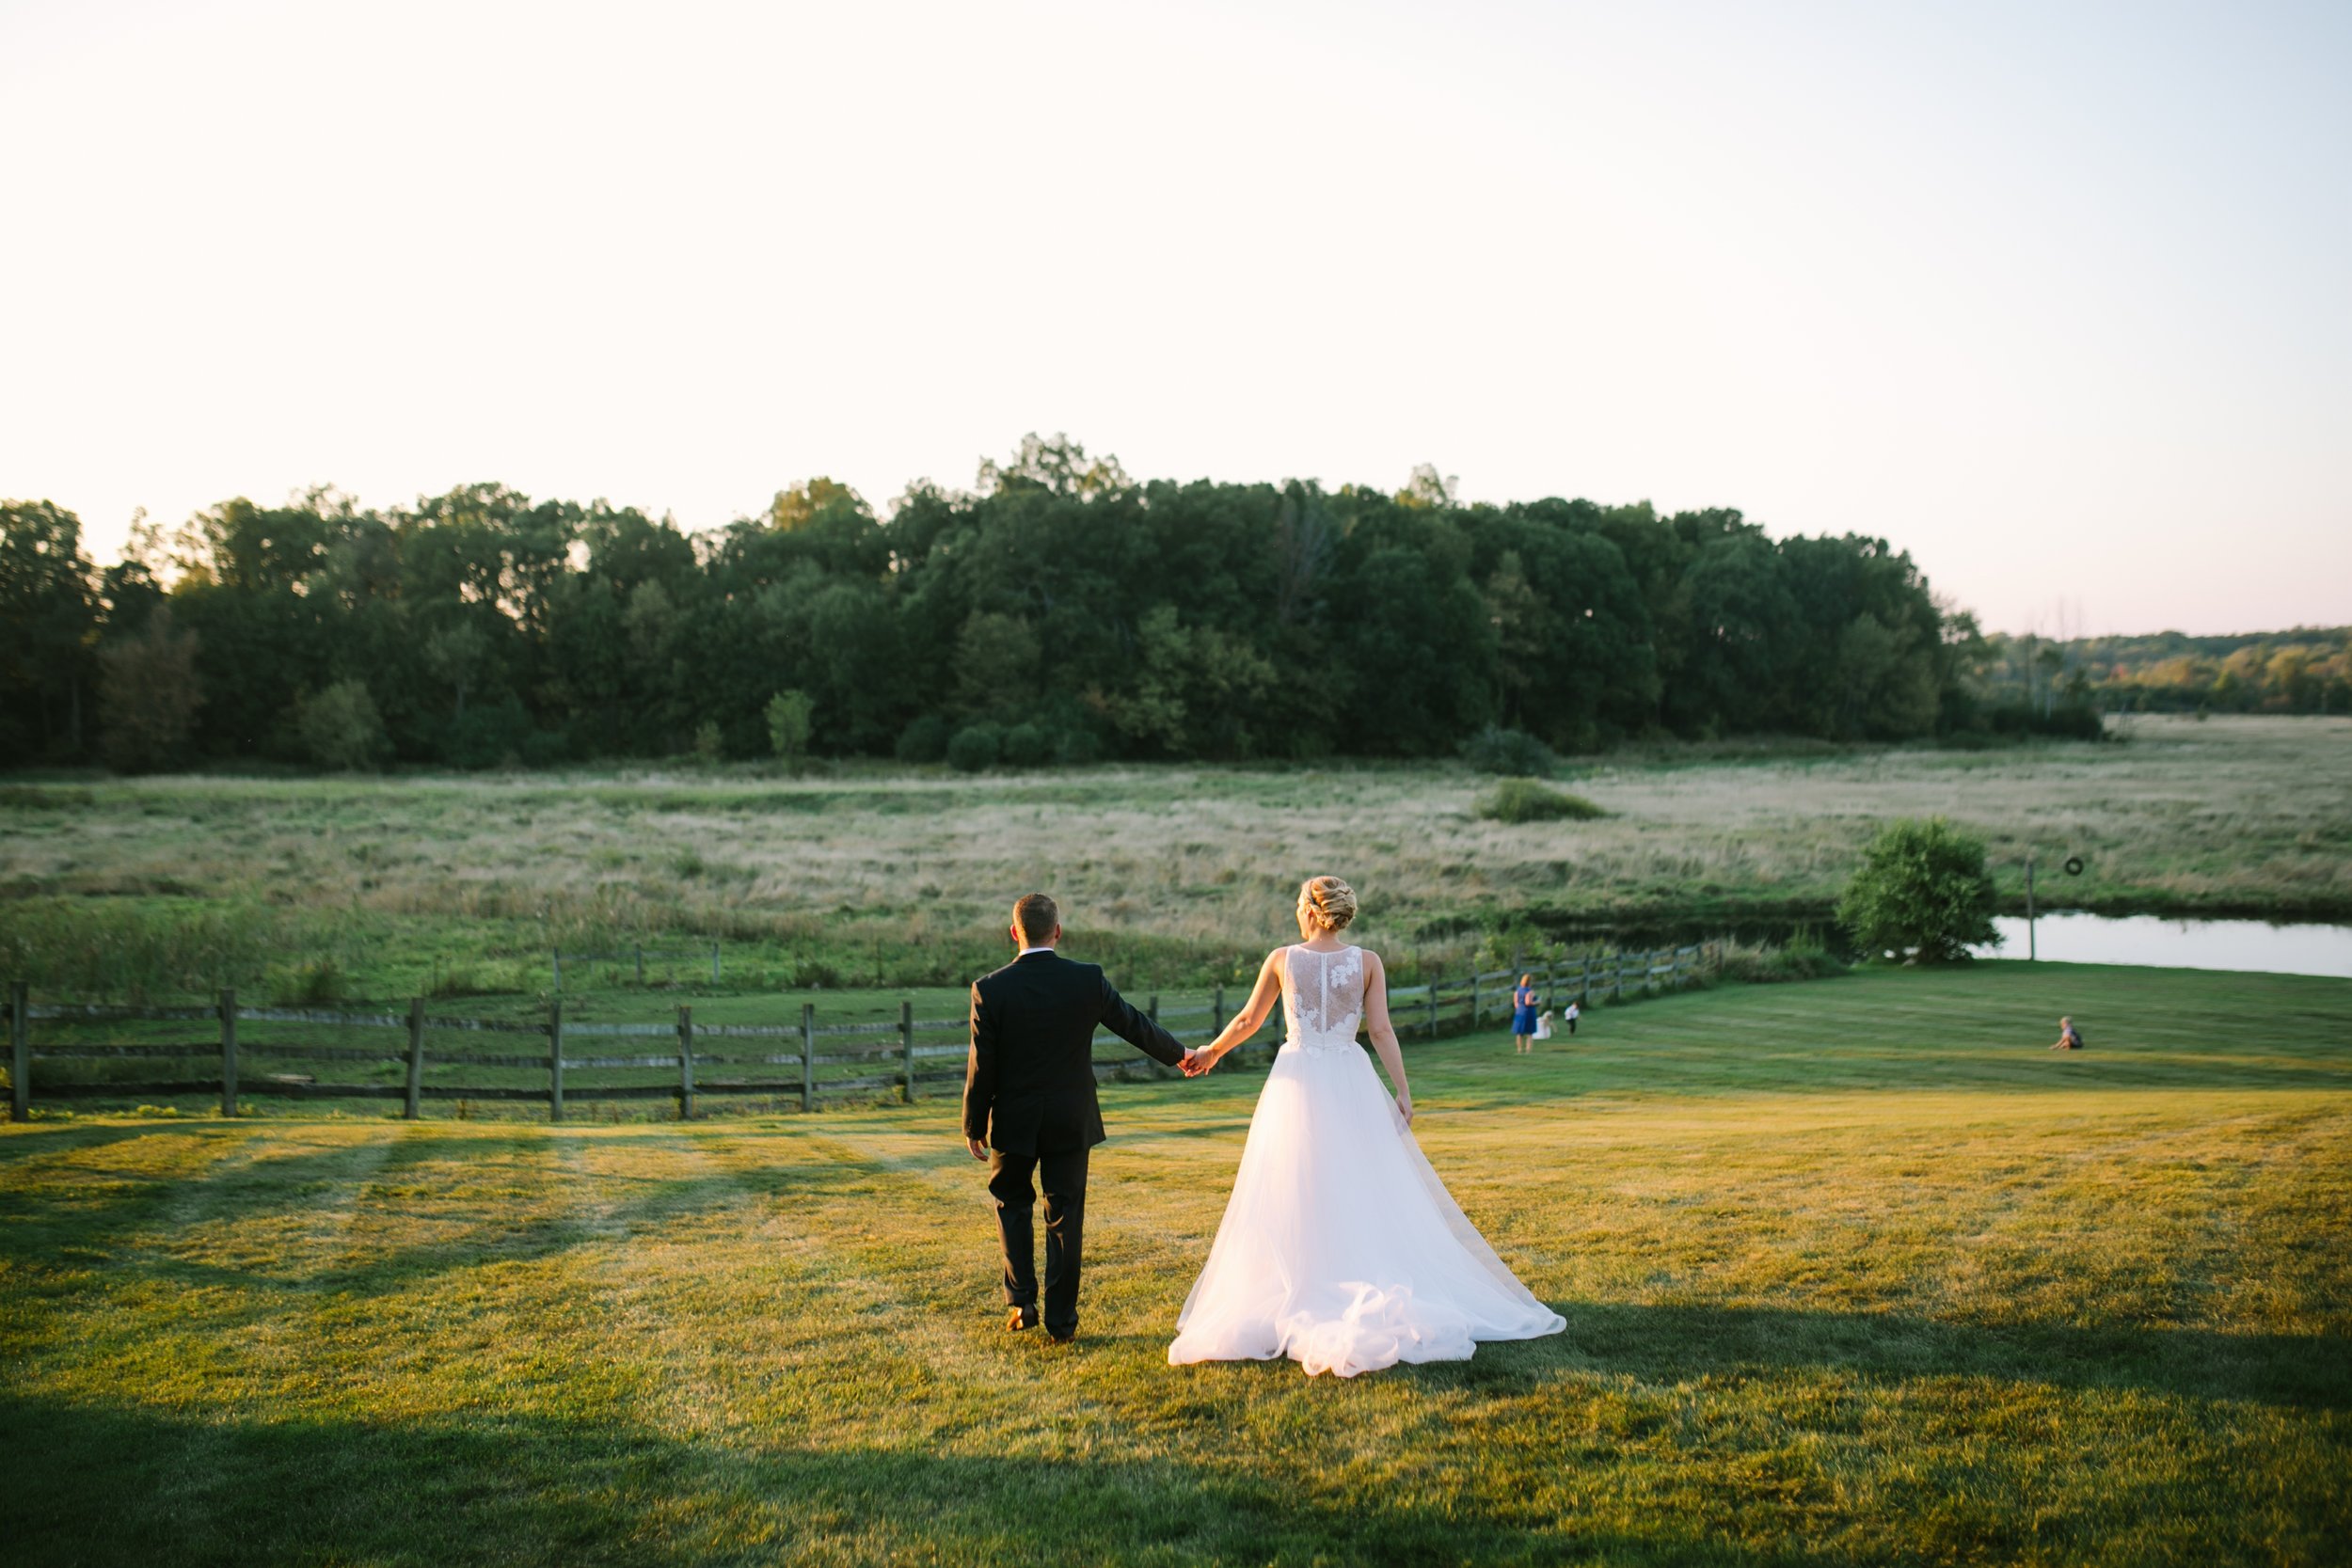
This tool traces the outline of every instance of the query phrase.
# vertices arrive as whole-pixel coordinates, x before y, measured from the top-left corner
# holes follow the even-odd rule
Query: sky
[[[2219,632],[2352,622],[2352,5],[2318,4],[1452,3],[654,5],[0,1],[0,493],[77,511],[95,558],[114,560],[136,508],[167,524],[239,494],[268,502],[326,483],[383,507],[482,480],[719,527],[816,474],[850,483],[882,511],[918,476],[956,488],[1030,432],[1067,434],[1141,477],[1401,485],[1426,461],[1474,501],[1565,497],[1741,509],[1774,534],[1866,532],[1911,552],[1939,591],[1997,630]]]

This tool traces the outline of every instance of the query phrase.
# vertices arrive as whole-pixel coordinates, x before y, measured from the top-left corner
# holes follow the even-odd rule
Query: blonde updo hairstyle
[[[1358,900],[1354,890],[1343,879],[1330,876],[1318,876],[1303,882],[1299,892],[1298,908],[1325,931],[1335,933],[1348,926],[1358,913]]]

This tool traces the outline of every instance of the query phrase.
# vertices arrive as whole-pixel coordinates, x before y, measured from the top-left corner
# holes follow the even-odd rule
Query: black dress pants
[[[1089,1150],[1083,1147],[1073,1150],[1035,1154],[992,1151],[989,1189],[996,1207],[1004,1255],[1004,1285],[1008,1306],[1029,1308],[1039,1304],[1032,1217],[1036,1196],[1032,1175],[1044,1196],[1044,1284],[1041,1319],[1049,1333],[1064,1337],[1075,1333]]]

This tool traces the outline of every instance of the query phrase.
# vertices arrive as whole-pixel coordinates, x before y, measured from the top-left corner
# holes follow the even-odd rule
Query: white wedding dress
[[[1361,953],[1353,946],[1327,953],[1295,945],[1284,950],[1280,991],[1289,1037],[1277,1055],[1249,1128],[1231,1197],[1205,1266],[1180,1314],[1170,1364],[1290,1355],[1311,1374],[1327,1371],[1346,1377],[1395,1364],[1470,1358],[1478,1340],[1531,1338],[1561,1331],[1565,1323],[1521,1285],[1461,1212],[1419,1147],[1357,1037],[1366,986]]]

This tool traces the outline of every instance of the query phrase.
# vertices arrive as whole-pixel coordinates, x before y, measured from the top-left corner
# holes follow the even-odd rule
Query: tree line
[[[2109,711],[2253,712],[2326,715],[2352,713],[2352,627],[2197,637],[2171,631],[2153,635],[2053,639],[2029,635],[1988,638],[1984,685],[1998,698],[2042,709],[2065,703]]]
[[[152,768],[246,757],[348,768],[397,762],[473,768],[693,753],[717,760],[799,752],[1027,766],[1091,760],[1440,754],[1496,726],[1573,752],[1636,736],[1775,732],[1843,739],[1898,739],[1985,725],[1972,678],[1986,646],[1968,615],[1946,612],[1909,556],[1870,536],[1772,538],[1734,509],[1676,512],[1564,499],[1470,505],[1426,467],[1404,488],[1136,480],[1071,441],[1033,437],[962,492],[918,481],[884,519],[848,486],[814,479],[725,528],[691,533],[633,508],[541,499],[483,483],[382,511],[325,488],[275,507],[228,499],[168,531],[141,521],[121,563],[93,567],[72,514],[45,501],[0,504],[0,752],[19,761]]]

